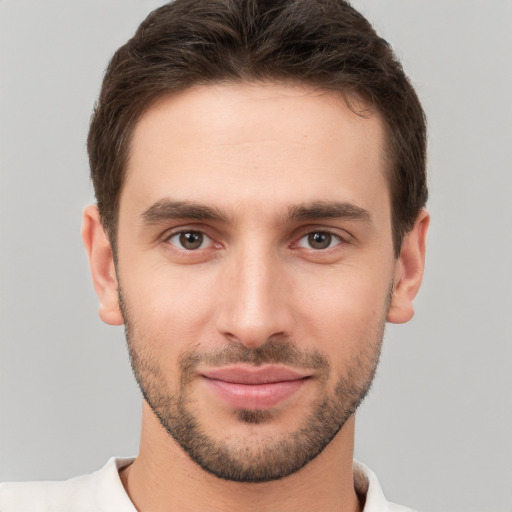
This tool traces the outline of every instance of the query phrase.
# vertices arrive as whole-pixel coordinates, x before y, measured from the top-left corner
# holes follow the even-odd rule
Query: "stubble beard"
[[[384,318],[371,340],[364,340],[361,351],[347,363],[345,373],[339,377],[331,394],[319,392],[311,412],[295,431],[270,437],[264,436],[255,443],[248,443],[246,439],[232,440],[220,439],[210,436],[195,413],[190,394],[190,385],[199,364],[214,366],[239,363],[248,363],[257,366],[264,364],[282,364],[297,368],[314,369],[323,390],[331,372],[328,358],[317,350],[301,351],[288,340],[271,339],[257,349],[248,349],[241,344],[229,344],[223,350],[212,353],[187,352],[179,359],[180,384],[175,393],[170,389],[160,365],[158,354],[151,351],[151,343],[137,330],[119,290],[119,301],[125,322],[125,330],[132,368],[144,398],[166,431],[201,468],[219,478],[231,481],[251,483],[266,482],[283,478],[300,470],[324,450],[354,413],[369,391],[378,365],[385,324]],[[240,410],[234,412],[239,422],[255,426],[273,421],[272,410]]]

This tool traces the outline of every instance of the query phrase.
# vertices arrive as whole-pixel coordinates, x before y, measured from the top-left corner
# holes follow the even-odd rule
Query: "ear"
[[[119,305],[118,298],[118,284],[115,269],[113,255],[109,240],[104,231],[101,223],[98,208],[94,204],[85,209],[83,213],[82,230],[82,239],[87,252],[92,276],[95,290],[99,299],[99,316],[106,323],[112,325],[122,325],[124,321]]]
[[[390,305],[387,316],[387,321],[393,323],[404,323],[410,320],[414,314],[413,301],[419,290],[423,275],[425,261],[426,243],[426,239],[430,218],[428,212],[423,208],[419,214],[412,229],[404,237],[399,257],[396,261],[393,288],[393,292]]]

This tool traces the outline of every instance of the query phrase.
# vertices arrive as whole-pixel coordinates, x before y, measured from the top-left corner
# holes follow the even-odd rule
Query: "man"
[[[425,210],[425,121],[418,99],[391,50],[362,16],[343,1],[177,0],[151,13],[130,41],[118,50],[110,63],[91,124],[88,147],[97,204],[84,210],[83,233],[103,322],[124,325],[133,369],[144,398],[140,452],[136,459],[113,459],[97,473],[63,482],[4,484],[0,489],[0,510],[232,511],[407,510],[386,501],[373,472],[353,459],[354,413],[369,389],[377,366],[385,322],[402,323],[413,317],[412,303],[421,283],[429,217]]]

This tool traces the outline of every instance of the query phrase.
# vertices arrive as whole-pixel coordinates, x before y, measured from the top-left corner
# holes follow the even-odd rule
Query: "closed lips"
[[[300,389],[310,376],[301,374],[296,371],[286,368],[272,366],[270,367],[252,369],[236,367],[209,370],[201,373],[208,387],[227,404],[237,409],[246,409],[251,410],[272,408],[291,396]]]

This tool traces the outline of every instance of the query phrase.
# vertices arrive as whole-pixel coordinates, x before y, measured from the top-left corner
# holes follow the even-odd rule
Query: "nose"
[[[291,328],[293,324],[291,304],[292,295],[284,263],[272,251],[263,249],[258,251],[254,250],[240,251],[230,257],[222,275],[221,297],[219,297],[219,307],[217,313],[217,329],[220,334],[231,341],[243,344],[247,348],[257,348],[272,338],[289,337]]]

